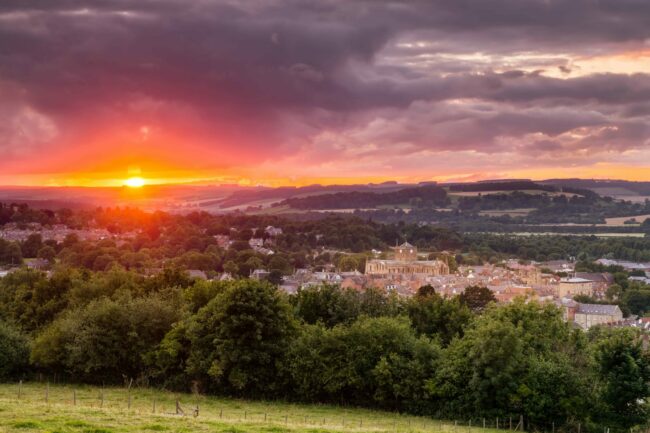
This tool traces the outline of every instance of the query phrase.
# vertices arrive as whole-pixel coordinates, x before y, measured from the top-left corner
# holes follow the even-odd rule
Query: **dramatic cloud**
[[[303,182],[321,179],[385,178],[418,179],[505,175],[524,172],[575,175],[575,167],[598,167],[601,163],[635,165],[650,147],[650,26],[650,2],[639,0],[366,0],[253,0],[249,1],[171,0],[47,0],[36,1],[6,0],[0,3],[0,96],[0,182],[72,181],[92,175],[92,183],[114,180],[136,166],[146,176],[165,179],[246,178],[252,181]]]

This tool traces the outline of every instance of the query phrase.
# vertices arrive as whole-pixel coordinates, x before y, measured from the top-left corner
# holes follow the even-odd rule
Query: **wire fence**
[[[481,430],[495,430],[516,432],[531,431],[553,433],[623,433],[613,429],[589,430],[579,422],[569,423],[552,423],[548,426],[527,424],[523,416],[486,418],[469,418],[454,420],[441,420],[401,414],[348,410],[318,410],[319,405],[307,411],[306,406],[276,405],[271,404],[259,405],[233,401],[229,404],[197,394],[183,394],[163,393],[153,389],[111,388],[79,386],[52,386],[48,383],[25,383],[21,381],[11,387],[3,387],[0,399],[26,404],[43,404],[51,407],[90,408],[127,414],[150,415],[176,417],[188,417],[204,420],[234,423],[244,423],[313,428],[341,429],[354,431],[403,432],[433,431],[447,433],[475,433]],[[649,427],[632,429],[629,433],[650,433]]]

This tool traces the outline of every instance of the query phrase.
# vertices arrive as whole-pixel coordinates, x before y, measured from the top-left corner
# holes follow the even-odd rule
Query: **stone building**
[[[572,322],[584,329],[588,329],[593,326],[605,324],[611,324],[621,321],[623,317],[622,312],[617,305],[591,304],[580,303],[573,301],[566,301],[562,303],[565,311],[565,320]]]
[[[393,260],[385,260],[375,259],[366,261],[365,273],[368,275],[399,275],[412,274],[435,275],[444,275],[449,274],[449,267],[444,261],[438,260],[424,260],[422,261],[417,259],[417,248],[407,242],[393,248],[395,252],[395,256]]]
[[[558,288],[558,292],[557,294],[558,298],[572,298],[578,295],[583,295],[592,296],[594,289],[594,285],[592,281],[587,279],[574,277],[572,278],[565,278],[561,279]]]

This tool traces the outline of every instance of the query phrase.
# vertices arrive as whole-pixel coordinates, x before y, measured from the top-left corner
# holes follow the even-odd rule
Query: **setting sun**
[[[145,185],[145,181],[143,178],[139,177],[131,177],[124,182],[125,186],[133,188],[139,188]]]

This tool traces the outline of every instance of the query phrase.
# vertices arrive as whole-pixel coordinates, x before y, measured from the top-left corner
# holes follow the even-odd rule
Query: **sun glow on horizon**
[[[132,177],[124,181],[124,185],[131,188],[139,188],[144,186],[145,184],[145,180],[141,177]]]

